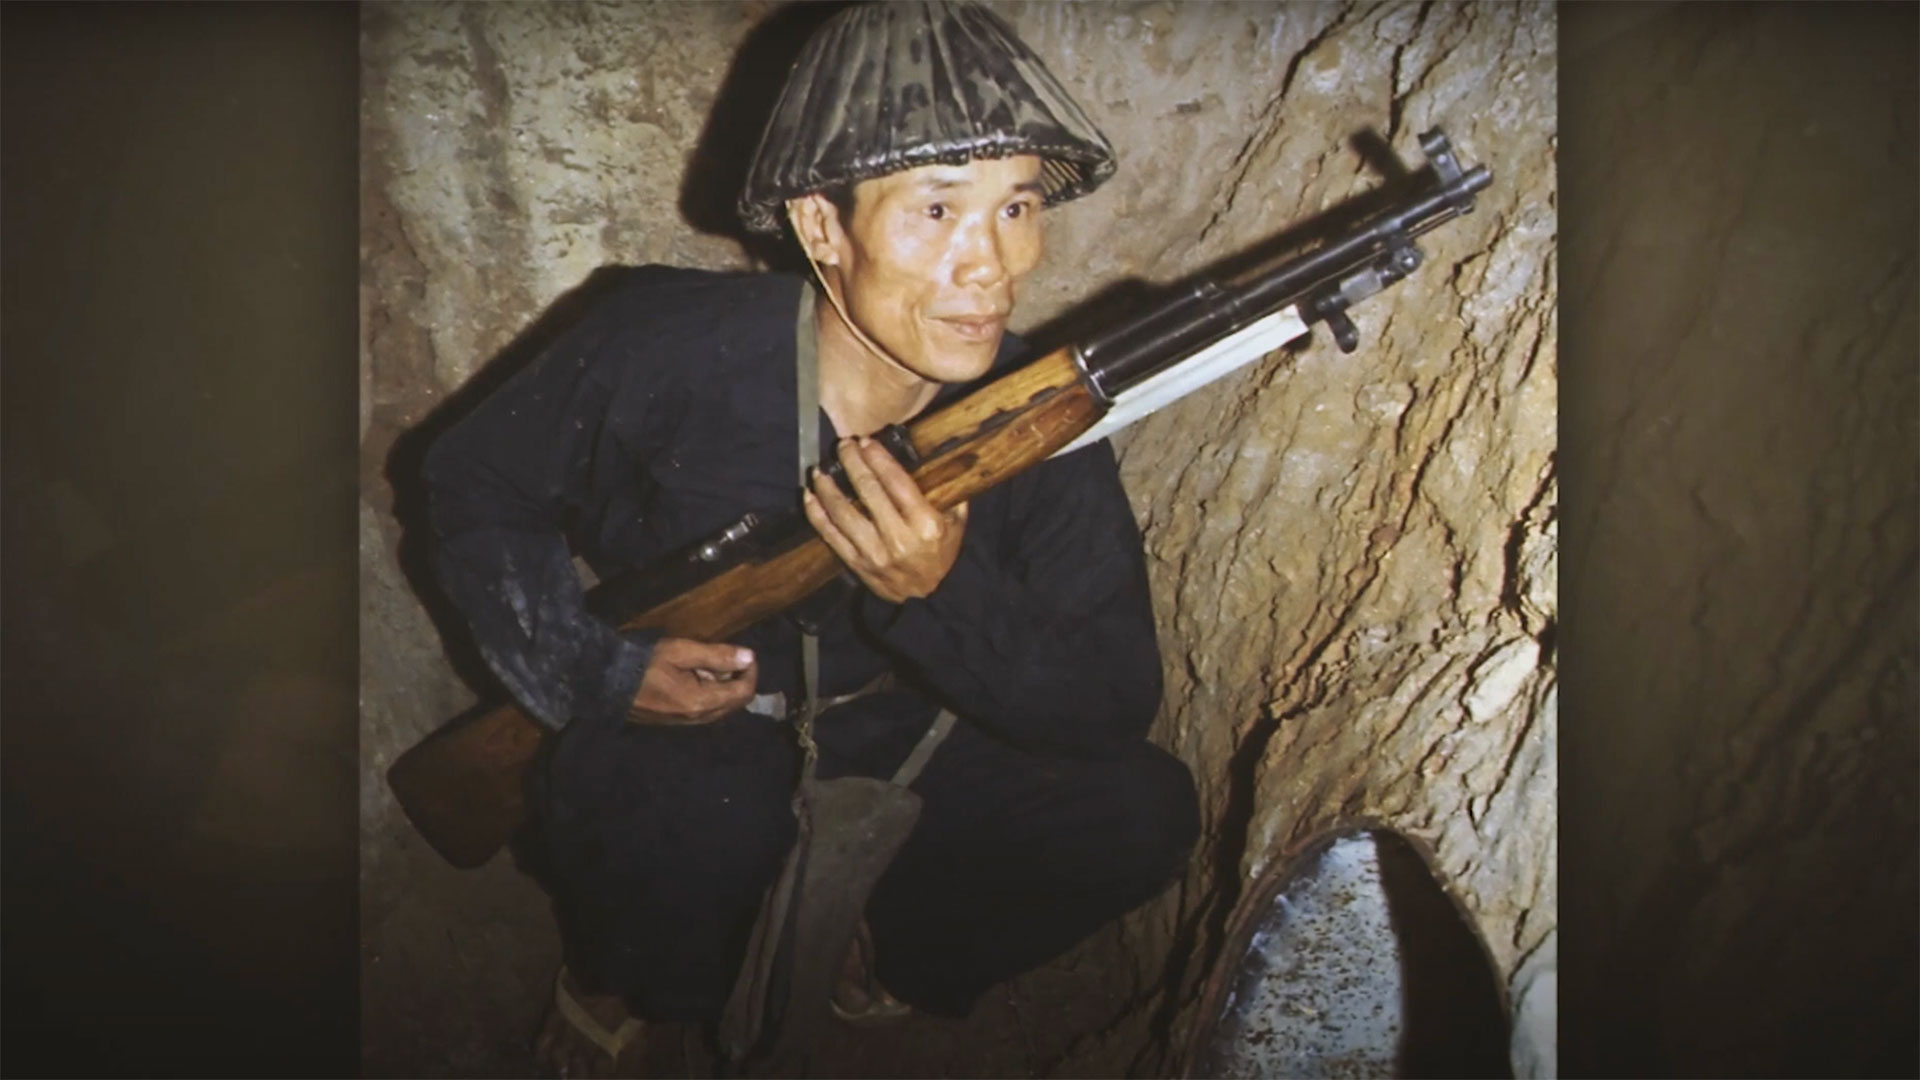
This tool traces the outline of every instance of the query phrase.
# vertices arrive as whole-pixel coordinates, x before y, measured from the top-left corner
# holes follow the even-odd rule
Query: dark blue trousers
[[[876,888],[867,909],[881,981],[902,1000],[932,1014],[964,1015],[987,988],[1060,955],[1104,924],[1151,898],[1183,872],[1199,828],[1195,789],[1185,765],[1144,741],[1095,758],[1036,753],[998,741],[962,720],[912,787],[925,801],[916,829]],[[790,800],[800,760],[789,731],[776,722],[744,712],[710,725],[687,727],[612,726],[569,731],[560,739],[536,797],[550,885],[556,897],[571,966],[588,985],[624,996],[637,1016],[695,1022],[717,1018],[740,968],[752,922],[795,834]],[[820,721],[820,774],[889,777],[926,725],[901,721],[901,702],[883,694],[831,712]]]

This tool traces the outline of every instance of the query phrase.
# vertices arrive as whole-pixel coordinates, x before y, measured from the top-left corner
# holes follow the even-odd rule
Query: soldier
[[[1093,191],[1114,171],[1112,148],[1036,57],[996,16],[974,6],[938,2],[857,6],[834,16],[805,46],[765,133],[740,203],[749,228],[792,232],[814,277],[642,268],[433,446],[426,465],[437,579],[468,619],[482,653],[525,711],[560,734],[534,778],[533,802],[568,951],[542,1043],[569,1068],[628,1064],[646,1020],[713,1023],[735,987],[756,917],[796,835],[792,796],[802,757],[787,718],[807,695],[800,625],[772,618],[723,643],[618,632],[587,614],[568,544],[603,577],[650,564],[753,510],[792,505],[810,426],[818,459],[840,461],[858,500],[820,476],[799,497],[806,517],[852,575],[807,610],[817,645],[818,775],[894,777],[943,710],[959,719],[911,784],[924,803],[917,826],[874,889],[833,1005],[849,1021],[872,1021],[913,1009],[963,1016],[990,986],[1051,959],[1163,889],[1184,868],[1199,825],[1187,768],[1143,739],[1161,698],[1161,670],[1138,530],[1105,441],[1047,462],[951,511],[936,510],[871,434],[936,407],[1017,361],[1020,345],[1006,330],[1018,282],[1042,257],[1041,209]]]

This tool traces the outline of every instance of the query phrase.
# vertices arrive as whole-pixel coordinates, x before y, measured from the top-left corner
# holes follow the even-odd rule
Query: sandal
[[[870,1026],[897,1021],[911,1015],[912,1007],[892,996],[878,980],[874,958],[874,947],[869,929],[863,919],[849,950],[849,963],[829,1000],[833,1013],[844,1022],[858,1026]]]
[[[629,1015],[614,1031],[609,1031],[575,998],[568,986],[569,980],[567,968],[563,965],[555,981],[554,1003],[559,1014],[577,1033],[607,1054],[616,1066],[622,1054],[644,1032],[645,1022]]]

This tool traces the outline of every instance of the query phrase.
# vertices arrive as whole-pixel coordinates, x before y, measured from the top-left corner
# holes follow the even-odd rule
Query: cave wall
[[[1338,826],[1377,822],[1411,838],[1477,928],[1523,1022],[1516,1052],[1525,1070],[1550,1070],[1556,897],[1556,43],[1553,10],[1542,5],[1113,4],[995,3],[1109,134],[1121,172],[1095,196],[1048,213],[1048,259],[1024,290],[1015,330],[1051,326],[1085,297],[1132,277],[1161,282],[1204,267],[1383,181],[1360,135],[1371,130],[1417,166],[1417,132],[1444,125],[1465,160],[1489,165],[1497,179],[1476,213],[1429,238],[1424,271],[1357,313],[1362,349],[1346,357],[1325,341],[1275,356],[1117,437],[1124,478],[1146,538],[1169,691],[1153,736],[1194,767],[1207,836],[1185,880],[1118,931],[1135,959],[1131,985],[1070,1049],[1065,1070],[1104,1074],[1168,1070],[1240,883]],[[755,253],[727,234],[713,195],[732,160],[724,124],[753,75],[734,59],[776,48],[766,26],[802,17],[768,3],[678,5],[368,5],[363,14],[362,686],[363,968],[370,1045],[433,991],[400,973],[449,913],[424,910],[419,897],[446,872],[411,834],[379,779],[395,755],[474,700],[473,674],[418,591],[424,583],[404,529],[418,444],[487,381],[548,309],[602,264],[662,261],[714,268],[750,266]],[[488,992],[503,1011],[551,975],[484,912],[468,928],[504,957]],[[512,869],[501,858],[461,886],[475,904],[511,907]]]

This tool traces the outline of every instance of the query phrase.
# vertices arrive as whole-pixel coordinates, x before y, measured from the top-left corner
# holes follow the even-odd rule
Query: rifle
[[[1357,349],[1358,335],[1347,309],[1414,272],[1424,260],[1413,239],[1473,209],[1473,196],[1492,182],[1484,165],[1463,172],[1444,133],[1436,129],[1419,137],[1430,175],[1412,191],[1306,253],[1229,284],[1203,278],[1137,318],[1080,344],[1062,347],[930,415],[876,436],[903,462],[935,508],[955,506],[1048,458],[1097,440],[1309,332],[1309,324],[1324,321],[1343,353]],[[609,580],[589,594],[590,611],[623,629],[657,629],[670,636],[716,641],[797,606],[841,574],[840,564],[798,511],[749,515],[664,565]],[[445,859],[461,869],[481,865],[508,842],[525,817],[525,776],[548,732],[510,704],[458,719],[400,756],[388,773],[388,783],[414,826]]]

